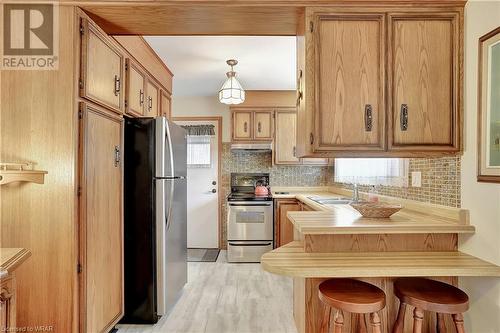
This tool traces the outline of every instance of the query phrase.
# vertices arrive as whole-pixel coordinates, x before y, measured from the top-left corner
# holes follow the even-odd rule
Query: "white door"
[[[219,134],[218,121],[184,121],[174,121],[179,125],[214,125],[215,135],[210,138],[210,164],[201,166],[190,166],[188,163],[187,172],[187,244],[188,248],[219,248],[219,216],[218,212],[219,202],[218,166],[219,146],[218,138]],[[205,144],[203,149],[208,149],[208,145]],[[188,145],[196,143],[191,143],[188,137]]]

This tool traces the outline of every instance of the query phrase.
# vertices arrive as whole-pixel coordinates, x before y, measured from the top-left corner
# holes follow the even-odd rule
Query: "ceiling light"
[[[231,66],[231,71],[226,73],[227,79],[219,91],[219,101],[224,104],[239,104],[244,102],[245,98],[245,92],[240,84],[236,78],[236,72],[233,71],[233,67],[238,64],[237,60],[231,59],[226,61],[227,65]]]

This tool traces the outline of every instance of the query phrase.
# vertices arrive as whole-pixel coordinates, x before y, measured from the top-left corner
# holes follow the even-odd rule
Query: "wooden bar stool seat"
[[[449,284],[438,281],[422,278],[400,278],[394,282],[394,294],[400,299],[400,306],[397,320],[393,329],[393,333],[399,333],[404,331],[404,316],[407,304],[415,307],[414,312],[414,323],[413,332],[418,333],[422,331],[422,324],[424,311],[436,312],[437,318],[437,332],[445,332],[444,314],[451,314],[458,333],[464,333],[463,313],[467,311],[469,306],[469,299],[467,294],[458,288]]]
[[[320,284],[318,290],[319,299],[324,303],[324,310],[321,327],[321,332],[328,333],[330,328],[330,320],[331,308],[337,309],[334,324],[334,333],[341,333],[344,322],[343,311],[359,314],[359,332],[366,332],[366,324],[364,314],[370,314],[370,325],[373,333],[381,333],[381,327],[380,318],[377,312],[383,309],[386,303],[386,297],[384,291],[373,285],[358,280],[350,279],[329,279]]]

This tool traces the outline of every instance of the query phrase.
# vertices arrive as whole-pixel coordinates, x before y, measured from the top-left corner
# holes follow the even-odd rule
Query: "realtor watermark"
[[[59,9],[57,3],[53,2],[34,2],[4,2],[1,6],[2,15],[1,20],[1,25],[2,29],[0,46],[1,50],[0,68],[3,70],[56,70],[58,66]]]

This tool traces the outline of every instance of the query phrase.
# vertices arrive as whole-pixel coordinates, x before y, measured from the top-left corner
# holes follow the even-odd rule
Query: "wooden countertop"
[[[28,258],[32,254],[29,250],[22,248],[0,248],[0,274],[7,272],[9,275],[13,271]]]
[[[322,205],[308,198],[312,197],[350,197],[350,192],[338,189],[335,192],[311,188],[311,190],[300,191],[296,190],[284,195],[276,195],[273,188],[273,195],[274,199],[294,198],[316,210],[314,211],[292,211],[287,213],[288,217],[298,231],[303,234],[317,235],[322,234],[412,234],[447,233],[470,234],[475,233],[475,227],[469,224],[468,211],[463,209],[440,206],[408,200],[380,196],[381,200],[393,203],[399,203],[403,205],[403,209],[389,218],[364,218],[358,212],[348,205]]]
[[[458,251],[452,252],[381,252],[359,253],[305,253],[301,241],[295,241],[264,254],[261,260],[261,265],[264,270],[276,274],[296,277],[311,278],[358,277],[405,277],[424,276],[428,277],[437,276],[481,276],[500,277],[500,267],[477,258]]]

